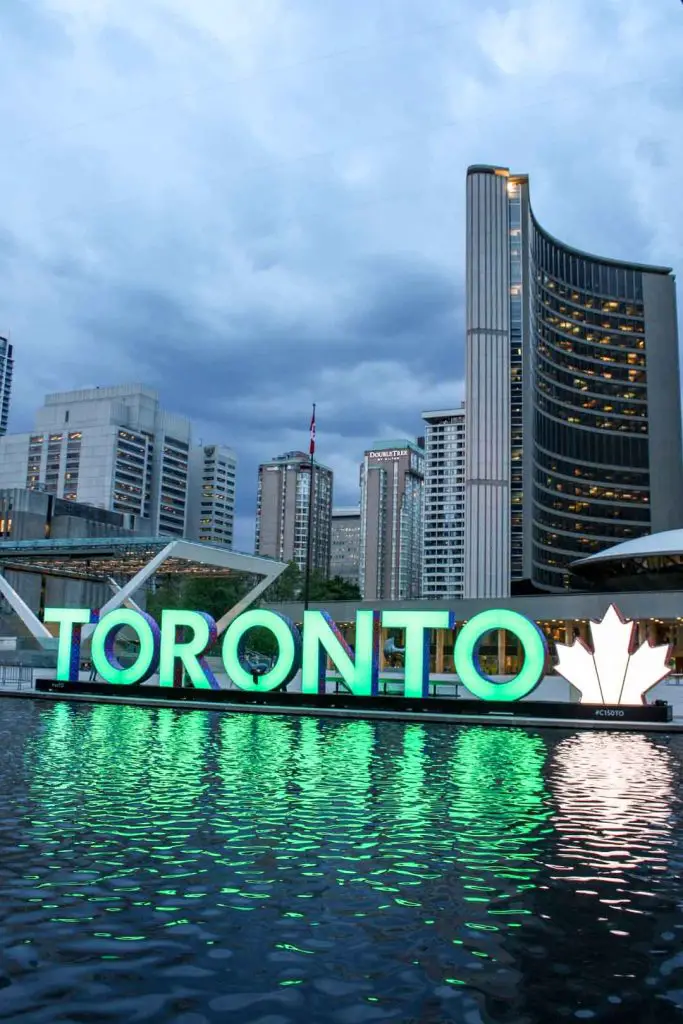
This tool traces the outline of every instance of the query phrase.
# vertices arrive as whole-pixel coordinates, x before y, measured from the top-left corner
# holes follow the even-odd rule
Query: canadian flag
[[[316,407],[314,403],[310,427],[310,446],[309,450],[312,457],[315,450],[316,426]]]

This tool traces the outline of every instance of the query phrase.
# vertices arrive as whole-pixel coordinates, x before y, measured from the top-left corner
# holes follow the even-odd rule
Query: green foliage
[[[326,601],[348,601],[361,600],[361,594],[357,584],[352,584],[338,576],[327,579],[319,572],[313,572],[311,576],[309,597],[312,602],[320,603]]]
[[[300,599],[303,591],[303,575],[296,562],[291,561],[283,572],[263,594],[263,604],[270,604],[292,602]]]
[[[277,641],[273,633],[269,630],[258,627],[251,630],[245,637],[247,650],[254,652],[269,658],[275,658],[278,653],[278,648]]]
[[[238,576],[226,577],[208,577],[178,576],[167,580],[154,592],[147,596],[147,611],[160,622],[163,609],[183,609],[206,612],[217,620],[252,589],[257,581],[249,577]],[[304,578],[296,563],[292,561],[280,576],[263,594],[261,605],[298,602],[303,600]],[[358,587],[338,577],[326,579],[319,571],[311,573],[310,588],[310,601],[316,603],[360,600],[361,596]],[[276,654],[276,643],[270,631],[259,629],[251,631],[248,637],[248,646],[259,653],[269,656]]]
[[[254,584],[252,579],[239,576],[227,577],[192,577],[187,576],[173,578],[148,595],[147,604],[147,611],[159,621],[162,609],[175,609],[179,608],[206,612],[217,620],[253,588]]]
[[[320,571],[316,570],[311,573],[310,581],[309,598],[311,602],[320,603],[327,601],[354,601],[361,600],[361,594],[357,584],[350,583],[338,576],[327,579]],[[267,605],[283,603],[291,603],[303,600],[304,588],[304,575],[295,562],[290,562],[287,568],[281,575],[263,594],[263,603]]]

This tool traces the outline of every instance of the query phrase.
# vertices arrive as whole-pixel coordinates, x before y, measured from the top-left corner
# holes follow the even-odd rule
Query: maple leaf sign
[[[582,639],[576,638],[571,645],[556,644],[558,660],[555,670],[581,692],[581,703],[614,705],[625,704],[644,704],[646,693],[672,671],[668,663],[672,648],[668,645],[653,646],[647,641],[634,650],[635,623],[624,619],[616,607],[611,605],[601,622],[592,621],[590,625],[593,647],[592,651]]]

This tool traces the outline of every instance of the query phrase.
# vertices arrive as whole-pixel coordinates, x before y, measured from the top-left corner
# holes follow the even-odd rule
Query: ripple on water
[[[504,1022],[600,1018],[618,1010],[636,1019],[666,1021],[682,1006],[680,843],[681,744],[675,737],[549,732],[311,719],[0,701],[0,742],[3,750],[0,822],[1,940],[0,1021],[178,1021],[187,1024],[234,1018],[246,1023],[487,1020]]]

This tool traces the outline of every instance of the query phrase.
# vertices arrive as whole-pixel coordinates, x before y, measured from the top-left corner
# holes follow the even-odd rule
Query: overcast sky
[[[677,0],[278,0],[6,0],[0,7],[0,332],[10,330],[17,358],[10,430],[28,430],[46,391],[141,381],[158,389],[164,405],[195,420],[197,441],[230,443],[239,455],[237,547],[252,549],[257,463],[291,448],[306,448],[311,401],[318,403],[318,454],[335,472],[335,503],[355,504],[361,453],[373,440],[420,434],[422,410],[457,405],[463,397],[464,183],[469,163],[499,163],[530,174],[534,210],[547,230],[571,244],[606,255],[670,265],[683,275],[683,5]]]

